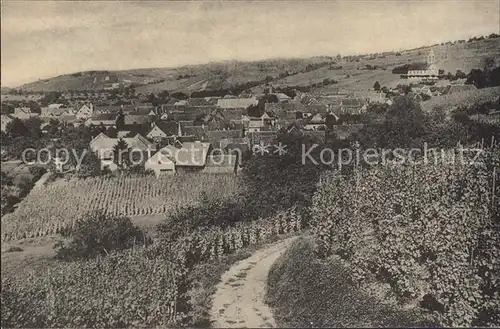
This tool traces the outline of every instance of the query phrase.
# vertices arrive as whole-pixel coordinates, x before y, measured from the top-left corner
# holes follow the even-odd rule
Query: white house
[[[28,107],[18,107],[14,109],[14,113],[10,116],[17,118],[21,120],[27,120],[33,117],[39,116],[39,114],[35,112],[34,112]]]
[[[144,166],[146,170],[153,170],[157,177],[161,175],[168,174],[175,174],[175,163],[171,159],[171,154],[170,150],[166,148],[162,148],[150,158],[145,162]]]
[[[78,119],[82,119],[86,120],[92,117],[94,113],[94,109],[93,104],[90,103],[89,105],[85,104],[80,107],[80,108],[76,113],[76,118]]]
[[[90,143],[90,149],[97,154],[98,158],[100,159],[103,166],[108,166],[110,170],[116,170],[117,166],[114,160],[114,148],[120,138],[111,138],[103,133],[99,133]],[[138,153],[142,152],[144,161],[145,160],[150,157],[153,152],[156,151],[156,146],[141,135],[139,133],[133,137],[123,139],[127,145],[131,153]]]
[[[4,114],[2,114],[0,119],[1,125],[1,131],[6,132],[7,125],[11,122],[13,121],[13,119],[10,115]]]

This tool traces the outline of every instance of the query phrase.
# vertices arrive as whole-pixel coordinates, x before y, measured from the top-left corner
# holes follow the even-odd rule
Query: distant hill
[[[152,68],[121,71],[90,71],[63,75],[26,84],[16,89],[39,92],[77,90],[101,90],[117,83],[136,84],[136,92],[147,93],[163,91],[190,93],[196,91],[223,89],[253,81],[264,81],[268,76],[273,78],[272,85],[281,86],[312,85],[328,79],[334,80],[339,83],[315,88],[317,92],[327,92],[340,88],[352,90],[365,90],[371,88],[376,80],[387,86],[395,85],[401,82],[398,75],[394,75],[391,71],[395,66],[425,61],[431,47],[421,47],[407,51],[372,54],[357,57],[357,61],[350,61],[345,58],[339,61],[333,57],[318,57],[303,59],[274,59],[248,62],[232,61],[185,66],[176,68]],[[438,68],[454,73],[459,69],[467,73],[473,68],[482,68],[485,58],[494,57],[500,62],[500,38],[461,43],[436,45],[432,47],[436,55]],[[377,68],[367,70],[367,65]],[[281,78],[286,72],[289,76]]]

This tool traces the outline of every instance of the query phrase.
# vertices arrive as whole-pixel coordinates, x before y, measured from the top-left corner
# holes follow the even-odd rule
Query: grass
[[[433,109],[437,107],[442,107],[446,109],[452,109],[458,106],[465,106],[465,107],[483,103],[490,101],[495,101],[500,95],[500,87],[490,87],[481,89],[459,92],[461,93],[455,93],[448,95],[437,96],[433,97],[429,100],[422,103],[422,108],[427,111],[431,111]]]
[[[349,270],[334,259],[322,260],[317,259],[311,242],[306,238],[301,238],[294,243],[273,265],[269,274],[266,300],[274,310],[276,323],[281,327],[399,327],[420,327],[433,326],[418,309],[404,310],[400,307],[391,306],[383,301],[367,294],[350,283]]]

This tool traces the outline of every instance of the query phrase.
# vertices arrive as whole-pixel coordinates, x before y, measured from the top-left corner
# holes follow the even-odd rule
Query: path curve
[[[221,281],[216,288],[216,292],[213,296],[210,314],[212,327],[221,328],[245,328],[276,327],[271,311],[264,301],[267,282],[267,276],[272,265],[297,237],[293,237],[278,242],[257,251],[250,257],[236,263],[226,272],[221,276]]]

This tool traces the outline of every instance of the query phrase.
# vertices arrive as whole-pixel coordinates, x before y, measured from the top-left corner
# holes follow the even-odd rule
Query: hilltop
[[[431,45],[406,51],[338,57],[328,56],[298,59],[273,59],[247,62],[231,61],[186,66],[175,68],[150,68],[119,71],[88,71],[63,75],[26,84],[16,89],[35,92],[79,90],[100,90],[121,85],[134,85],[136,92],[143,93],[159,92],[165,90],[189,93],[196,91],[225,89],[238,85],[251,83],[250,87],[259,88],[271,80],[274,86],[309,86],[316,85],[328,79],[337,82],[313,87],[314,91],[327,93],[340,88],[352,91],[360,91],[372,88],[374,81],[379,81],[381,85],[392,86],[402,82],[397,74],[392,74],[391,70],[397,66],[424,61]],[[447,72],[455,73],[458,69],[467,73],[473,68],[482,68],[487,59],[500,61],[500,38],[487,39],[449,43],[432,46],[437,58],[437,67]]]

